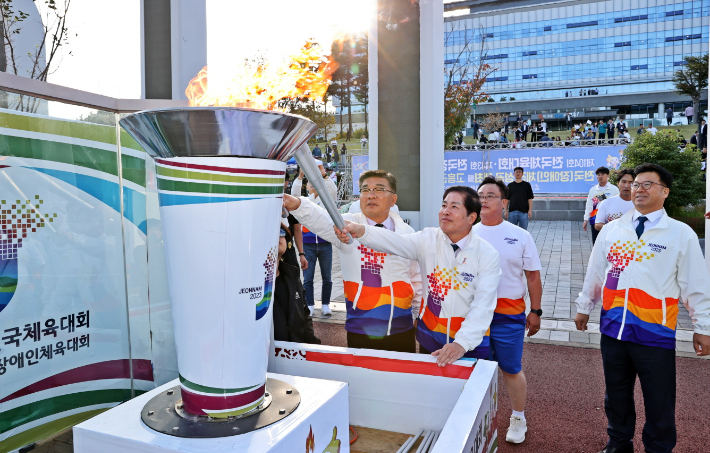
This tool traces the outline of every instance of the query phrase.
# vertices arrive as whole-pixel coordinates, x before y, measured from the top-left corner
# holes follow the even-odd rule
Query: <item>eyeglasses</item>
[[[360,191],[361,195],[367,196],[368,195],[372,192],[375,196],[380,197],[381,197],[385,196],[385,192],[389,192],[393,194],[395,193],[393,191],[382,188],[376,188],[372,189],[366,188],[361,188]]]
[[[497,196],[492,194],[487,194],[485,195],[479,194],[479,199],[484,200],[490,201],[499,198],[501,198],[501,196]]]
[[[630,185],[632,189],[636,190],[640,187],[643,187],[644,190],[650,190],[653,184],[654,185],[655,184],[665,188],[668,188],[665,185],[657,183],[650,181],[646,181],[641,183],[636,182],[632,182]]]

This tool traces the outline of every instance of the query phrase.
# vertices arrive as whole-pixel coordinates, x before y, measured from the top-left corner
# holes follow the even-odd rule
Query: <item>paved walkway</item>
[[[569,344],[574,343],[580,346],[594,347],[600,342],[599,323],[601,303],[590,316],[589,329],[586,333],[577,331],[574,322],[576,307],[574,302],[582,288],[588,261],[592,248],[591,233],[582,231],[581,222],[563,221],[531,221],[528,229],[536,242],[542,266],[541,275],[543,286],[542,306],[543,312],[541,330],[530,339],[534,342],[563,342]],[[346,318],[342,278],[338,251],[334,250],[332,277],[333,285],[331,300],[332,317],[325,317],[320,314],[321,298],[321,280],[320,270],[316,270],[315,283],[316,313],[313,321],[343,324]],[[692,343],[693,332],[690,316],[682,304],[679,308],[677,331],[677,352],[694,354]]]

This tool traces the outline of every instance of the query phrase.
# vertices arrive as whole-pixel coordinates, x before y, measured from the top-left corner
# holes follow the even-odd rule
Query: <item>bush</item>
[[[684,152],[680,152],[679,147],[680,135],[674,131],[659,131],[655,136],[647,132],[640,135],[623,151],[621,168],[633,168],[643,163],[651,163],[659,165],[667,169],[674,176],[674,182],[664,206],[670,215],[678,215],[684,207],[698,204],[705,196],[705,183],[701,178],[701,154],[694,145],[688,145]]]

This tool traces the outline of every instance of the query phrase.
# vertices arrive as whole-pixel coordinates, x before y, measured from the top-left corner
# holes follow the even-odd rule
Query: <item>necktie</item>
[[[649,219],[645,216],[640,216],[638,219],[639,223],[637,227],[636,228],[637,238],[638,236],[639,240],[644,231],[644,222],[648,220]]]
[[[378,224],[380,223],[373,225],[376,227],[384,228],[386,227],[382,224]]]
[[[457,244],[453,243],[451,245],[455,253],[457,252],[455,251],[458,251],[460,247]]]

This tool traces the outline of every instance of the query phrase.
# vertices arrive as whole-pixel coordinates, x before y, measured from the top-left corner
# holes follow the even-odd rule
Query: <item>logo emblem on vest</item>
[[[665,246],[652,243],[648,243],[649,248],[654,252],[660,253],[661,252],[667,248]]]

